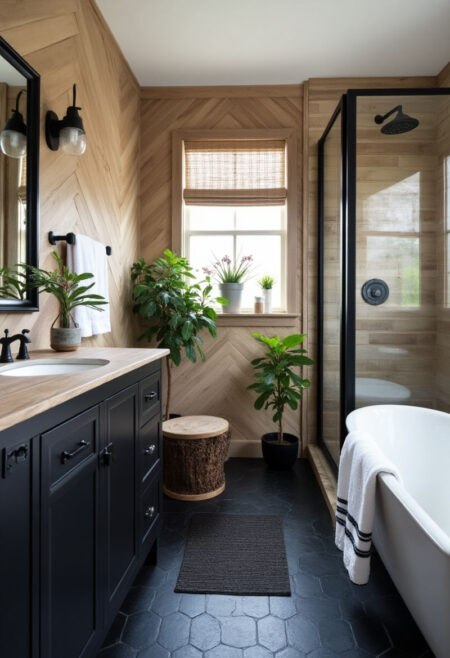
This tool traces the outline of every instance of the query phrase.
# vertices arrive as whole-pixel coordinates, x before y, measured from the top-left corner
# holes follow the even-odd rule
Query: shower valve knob
[[[389,288],[386,282],[380,279],[371,279],[364,283],[361,289],[361,295],[365,302],[371,305],[379,305],[383,303],[388,299],[389,295]]]

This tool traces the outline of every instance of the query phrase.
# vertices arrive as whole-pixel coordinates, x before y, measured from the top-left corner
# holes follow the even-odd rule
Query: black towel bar
[[[56,235],[52,230],[48,234],[48,239],[50,244],[55,245],[59,241],[65,241],[71,245],[76,245],[76,234],[70,232],[65,235]],[[106,248],[106,253],[108,256],[112,254],[112,247],[108,245]]]

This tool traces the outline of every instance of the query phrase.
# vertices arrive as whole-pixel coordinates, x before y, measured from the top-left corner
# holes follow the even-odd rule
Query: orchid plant
[[[220,260],[216,259],[210,268],[203,268],[203,272],[208,275],[212,276],[220,283],[243,283],[250,277],[253,260],[253,255],[243,256],[235,262],[227,255],[224,255]]]

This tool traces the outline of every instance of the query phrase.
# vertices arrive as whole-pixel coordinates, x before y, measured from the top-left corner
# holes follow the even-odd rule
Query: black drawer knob
[[[66,461],[67,461],[73,458],[84,450],[89,446],[90,446],[90,442],[88,442],[84,440],[80,440],[76,449],[71,452],[65,451],[62,452],[61,457],[61,461],[63,465]]]
[[[144,399],[146,402],[155,399],[157,396],[157,392],[155,391],[151,391],[151,392],[144,395]]]
[[[157,509],[153,506],[149,506],[146,510],[144,514],[144,515],[146,519],[150,519],[154,517],[156,510]]]
[[[154,454],[156,450],[156,446],[155,444],[151,444],[144,450],[144,454],[147,456],[152,455]]]

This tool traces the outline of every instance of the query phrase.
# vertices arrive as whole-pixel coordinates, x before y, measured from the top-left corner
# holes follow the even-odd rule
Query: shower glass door
[[[390,93],[374,92],[356,96],[356,167],[355,314],[355,407],[376,404],[405,404],[444,409],[448,408],[448,388],[445,383],[450,371],[450,353],[442,339],[448,326],[448,313],[445,296],[447,251],[446,230],[449,221],[445,210],[448,182],[446,171],[450,155],[450,96],[443,90],[423,94],[418,90],[394,90]]]
[[[319,231],[320,253],[319,292],[319,343],[322,347],[319,351],[319,434],[323,446],[333,463],[337,464],[339,460],[342,423],[341,401],[342,397],[341,385],[342,333],[343,235],[343,139],[342,106],[339,106],[319,143],[319,208],[320,222]]]

